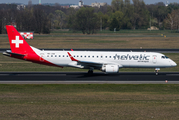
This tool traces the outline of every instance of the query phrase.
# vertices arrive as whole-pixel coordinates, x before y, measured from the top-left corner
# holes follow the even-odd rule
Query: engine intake
[[[119,71],[119,66],[117,65],[106,65],[102,67],[102,71],[108,73],[118,73]]]

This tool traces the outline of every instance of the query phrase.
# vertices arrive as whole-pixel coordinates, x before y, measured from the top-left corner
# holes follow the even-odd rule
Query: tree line
[[[59,5],[60,4],[55,4],[55,6],[41,5],[34,5],[28,4],[25,8],[17,9],[17,4],[0,4],[0,34],[6,33],[5,25],[15,23],[16,27],[19,31],[33,31],[40,34],[43,33],[49,33],[55,29],[69,29],[75,31],[81,31],[85,34],[91,34],[95,33],[99,30],[106,29],[113,31],[115,29],[117,32],[121,29],[146,29],[150,27],[150,25],[155,26],[162,30],[163,29],[169,29],[174,30],[179,29],[179,4],[175,3],[171,3],[167,6],[162,2],[148,5],[147,6],[143,0],[132,0],[132,4],[130,0],[112,0],[110,5],[103,6],[99,8],[94,8],[87,6],[82,7],[78,9],[70,8],[66,9]]]

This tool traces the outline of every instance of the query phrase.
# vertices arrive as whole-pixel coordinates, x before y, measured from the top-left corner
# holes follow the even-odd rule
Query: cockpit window
[[[168,57],[166,56],[161,56],[162,59],[168,59]]]
[[[166,56],[165,56],[166,59],[170,58]]]
[[[162,59],[165,59],[165,56],[161,56]]]

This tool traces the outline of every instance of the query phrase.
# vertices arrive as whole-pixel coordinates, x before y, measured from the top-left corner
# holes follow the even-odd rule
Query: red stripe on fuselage
[[[33,54],[29,53],[31,54],[25,54],[25,56],[20,56],[11,54],[10,57],[13,57],[19,59],[30,61],[35,63],[42,64],[46,65],[59,67],[64,68],[61,66],[59,66],[50,62],[46,60],[41,57],[40,58],[37,54]]]
[[[32,62],[46,65],[59,67],[64,68],[61,66],[59,66],[50,62],[46,60],[41,57],[40,57],[36,54],[28,54],[26,55],[25,55],[24,59],[29,60],[27,61],[32,61]]]

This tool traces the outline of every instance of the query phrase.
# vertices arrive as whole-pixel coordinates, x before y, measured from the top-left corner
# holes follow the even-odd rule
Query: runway
[[[100,72],[94,72],[94,74],[90,75],[85,72],[0,72],[0,84],[179,84],[179,72],[161,72],[156,76],[154,72],[121,72],[117,74],[107,74]]]

